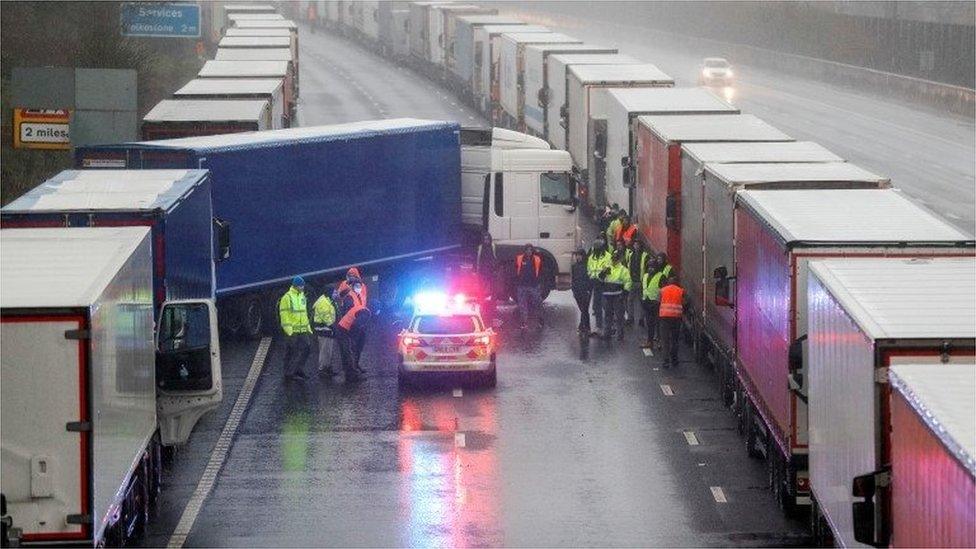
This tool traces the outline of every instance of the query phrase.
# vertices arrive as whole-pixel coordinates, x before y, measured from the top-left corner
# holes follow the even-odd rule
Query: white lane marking
[[[961,220],[962,218],[961,216],[952,212],[944,212],[944,216],[945,215],[950,218],[956,220]]]
[[[710,489],[714,499],[718,503],[727,503],[727,499],[724,492],[722,488],[717,486],[711,486]]]
[[[674,393],[670,385],[666,384],[661,384],[660,387],[664,395],[669,396],[674,396]]]
[[[167,548],[182,548],[206,499],[213,488],[217,475],[225,462],[234,436],[238,428],[243,415],[247,408],[257,381],[261,374],[271,342],[271,337],[266,337],[261,340],[246,378],[236,401],[211,454],[210,459],[167,544]]]
[[[454,438],[455,442],[455,446],[459,448],[464,448],[466,445],[466,437],[465,433],[458,432],[460,433],[455,433]]]
[[[463,396],[463,392],[461,388],[455,388],[452,393],[454,398],[459,398]]]
[[[652,350],[648,348],[643,348],[642,351],[644,355],[648,357],[651,356],[652,356]]]
[[[700,445],[700,442],[696,435],[693,431],[683,431],[683,434],[688,444],[692,446]]]

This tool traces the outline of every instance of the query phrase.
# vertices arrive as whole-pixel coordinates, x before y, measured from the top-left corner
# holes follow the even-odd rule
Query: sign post
[[[13,147],[29,149],[70,149],[71,144],[69,131],[70,117],[70,110],[51,110],[15,108],[13,119]]]
[[[197,3],[139,2],[123,2],[121,9],[121,20],[122,32],[123,36],[144,37],[159,37],[196,38],[200,36],[201,25],[200,8]]]

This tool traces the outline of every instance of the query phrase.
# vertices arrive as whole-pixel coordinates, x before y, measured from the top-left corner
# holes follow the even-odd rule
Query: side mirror
[[[539,107],[545,107],[548,102],[548,88],[541,88],[538,92],[537,99]]]
[[[215,258],[218,263],[230,258],[231,253],[230,248],[230,223],[225,220],[218,218],[214,218],[214,231],[216,239],[216,243]]]
[[[563,104],[560,108],[559,112],[560,118],[564,121],[569,118],[568,117],[568,110],[567,105]]]
[[[622,156],[620,160],[620,164],[622,168],[629,168],[631,165],[631,160],[629,156]]]
[[[678,196],[672,194],[667,197],[665,205],[666,213],[666,227],[675,231],[680,231],[679,207],[678,202]]]
[[[727,269],[724,265],[714,269],[713,273],[714,287],[714,304],[718,306],[733,307],[734,305],[731,299],[731,282],[735,277],[729,277]]]
[[[807,334],[791,342],[788,352],[788,365],[789,371],[788,380],[790,388],[793,392],[797,393],[798,397],[806,402],[806,396],[802,391],[804,383],[803,364],[803,353],[804,349],[803,345],[807,338]]]
[[[888,547],[890,537],[887,525],[879,514],[879,506],[875,499],[879,488],[890,486],[890,469],[885,469],[856,477],[852,481],[852,496],[864,499],[852,503],[852,512],[854,536],[856,541],[877,547]]]

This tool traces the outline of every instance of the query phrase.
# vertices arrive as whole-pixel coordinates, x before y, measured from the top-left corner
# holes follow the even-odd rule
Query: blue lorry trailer
[[[214,215],[230,228],[230,255],[216,265],[216,289],[222,329],[255,337],[274,323],[277,298],[295,274],[305,277],[312,284],[332,282],[351,266],[359,266],[372,275],[389,275],[410,260],[448,252],[460,248],[461,221],[459,124],[406,118],[315,127],[76,148],[75,161],[78,168],[174,169],[199,168],[211,171]]]
[[[153,300],[156,315],[164,301],[214,298],[214,249],[211,180],[207,170],[159,170],[65,171],[39,185],[0,210],[0,228],[37,227],[87,227],[146,226],[150,228],[153,260]]]

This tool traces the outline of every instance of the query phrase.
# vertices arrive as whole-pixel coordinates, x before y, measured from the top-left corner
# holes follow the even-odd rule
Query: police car
[[[412,385],[422,377],[437,374],[460,374],[474,377],[484,385],[491,387],[496,386],[496,333],[484,323],[478,304],[472,303],[461,293],[451,296],[437,292],[425,292],[413,298],[413,312],[409,325],[398,334],[398,379],[401,385]]]

